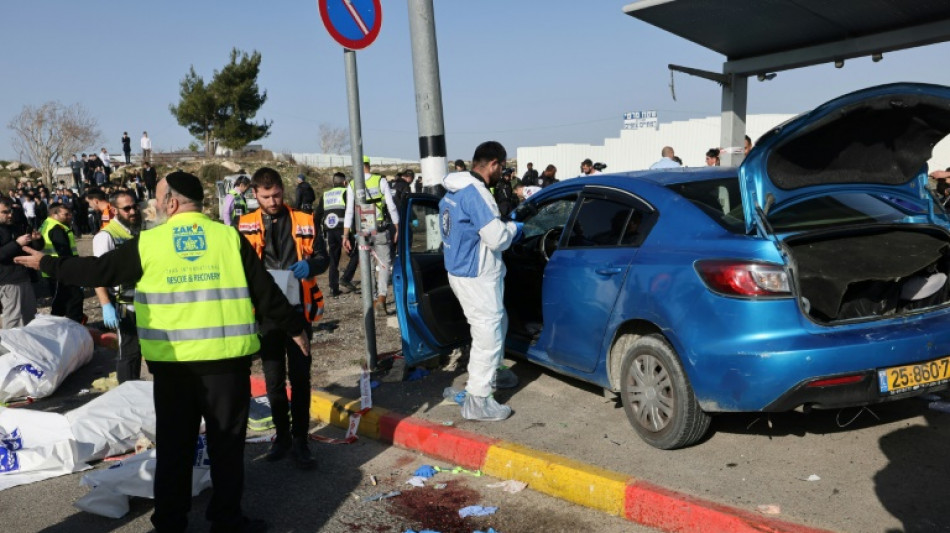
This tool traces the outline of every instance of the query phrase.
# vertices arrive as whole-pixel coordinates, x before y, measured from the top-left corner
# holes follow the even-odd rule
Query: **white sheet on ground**
[[[67,474],[89,468],[85,463],[76,461],[77,451],[75,441],[67,419],[61,414],[13,408],[0,408],[0,490]]]
[[[129,509],[128,500],[130,496],[149,498],[154,498],[153,484],[155,469],[156,450],[152,449],[138,454],[106,469],[101,469],[83,476],[80,485],[93,488],[89,493],[73,504],[80,510],[112,518],[118,518],[125,515]],[[203,434],[198,440],[195,463],[192,473],[192,496],[198,495],[202,491],[211,486],[210,465],[206,452],[206,442]]]
[[[47,397],[56,390],[66,377],[91,360],[93,352],[93,340],[85,327],[70,319],[48,315],[39,315],[25,327],[0,331],[0,345],[9,352],[0,357],[0,403],[28,396],[35,398]]]
[[[78,456],[76,461],[87,462],[123,453],[134,448],[137,439],[142,435],[155,442],[155,414],[153,398],[153,383],[149,381],[128,381],[94,399],[82,406],[65,414],[77,443]]]
[[[90,468],[86,462],[133,450],[138,436],[143,435],[155,441],[155,418],[152,394],[153,384],[147,381],[131,381],[107,392],[83,406],[65,414],[49,413],[21,408],[0,408],[0,490]]]

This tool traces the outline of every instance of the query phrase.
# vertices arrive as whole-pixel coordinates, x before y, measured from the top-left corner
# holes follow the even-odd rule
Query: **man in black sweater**
[[[13,258],[25,254],[22,250],[22,246],[30,246],[37,250],[42,250],[43,242],[39,234],[24,226],[16,226],[13,222],[13,201],[6,197],[0,197],[0,305],[2,309],[3,328],[8,329],[25,326],[36,316],[36,300],[31,281],[31,275],[28,269],[13,262]]]

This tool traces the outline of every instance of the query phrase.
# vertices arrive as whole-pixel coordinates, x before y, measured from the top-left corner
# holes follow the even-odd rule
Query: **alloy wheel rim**
[[[629,400],[635,419],[640,426],[652,432],[659,432],[668,426],[672,420],[674,412],[675,400],[672,380],[666,368],[658,358],[650,354],[641,354],[634,359],[627,377]]]

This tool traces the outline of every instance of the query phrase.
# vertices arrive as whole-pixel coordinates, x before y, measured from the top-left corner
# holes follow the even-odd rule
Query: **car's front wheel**
[[[621,396],[625,412],[630,422],[643,440],[658,449],[678,449],[693,444],[705,435],[710,425],[711,417],[700,408],[677,355],[671,346],[662,336],[653,334],[639,337],[634,341],[625,343],[628,347],[623,357],[621,369]]]

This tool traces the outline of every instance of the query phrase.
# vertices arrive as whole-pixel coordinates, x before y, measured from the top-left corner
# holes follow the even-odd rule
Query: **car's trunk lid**
[[[768,213],[805,197],[850,192],[862,192],[899,198],[920,205],[928,205],[926,162],[931,158],[933,146],[950,132],[950,87],[924,84],[901,83],[870,88],[840,97],[773,129],[761,138],[738,170],[747,232],[759,231],[770,236]]]

